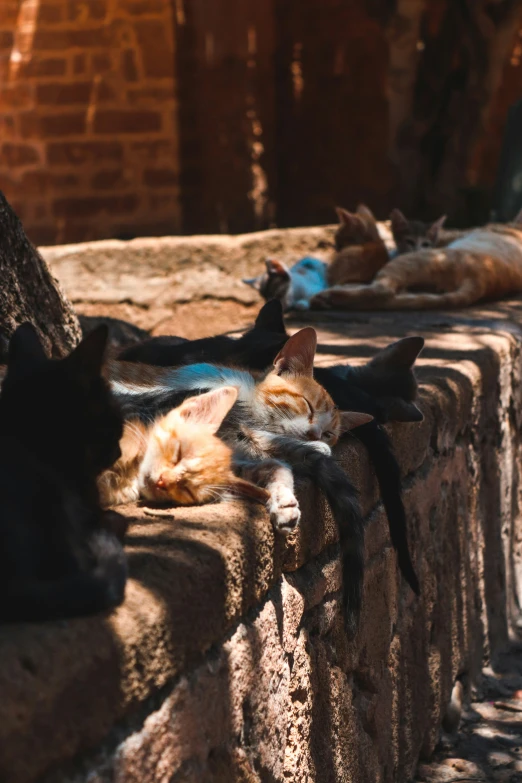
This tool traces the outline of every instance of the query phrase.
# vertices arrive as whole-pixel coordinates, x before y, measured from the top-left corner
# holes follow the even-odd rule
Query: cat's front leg
[[[266,489],[269,493],[270,497],[266,504],[274,529],[285,536],[293,533],[299,523],[301,515],[299,504],[294,491],[294,478],[291,468],[283,462],[273,459],[267,459],[253,460],[235,454],[234,461],[235,472],[252,482]]]
[[[284,535],[289,535],[294,532],[300,521],[301,513],[297,499],[294,493],[294,477],[291,469],[282,463],[274,469],[271,477],[265,486],[270,495],[267,505],[271,520],[276,530]]]

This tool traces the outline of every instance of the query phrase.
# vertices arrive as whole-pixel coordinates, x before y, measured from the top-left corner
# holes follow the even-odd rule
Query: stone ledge
[[[257,781],[352,781],[356,783],[406,781],[420,756],[432,751],[454,678],[460,672],[478,673],[483,653],[504,644],[520,591],[519,467],[520,461],[520,301],[458,315],[367,315],[319,324],[321,364],[347,358],[362,361],[396,336],[421,332],[428,338],[419,366],[424,424],[389,427],[403,471],[411,544],[423,591],[420,601],[400,581],[371,470],[361,448],[348,440],[338,454],[357,486],[368,518],[364,609],[358,639],[348,645],[338,614],[339,572],[334,528],[321,500],[306,486],[301,500],[306,511],[299,536],[292,546],[275,538],[265,512],[260,507],[225,504],[174,511],[172,520],[147,517],[136,506],[126,509],[133,519],[127,547],[132,575],[125,604],[112,617],[0,630],[0,780],[12,783],[46,780],[58,783]]]

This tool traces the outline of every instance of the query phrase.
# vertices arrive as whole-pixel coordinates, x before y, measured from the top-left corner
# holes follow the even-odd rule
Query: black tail
[[[123,601],[127,576],[127,566],[123,548],[115,536],[103,530],[95,534],[91,542],[91,548],[96,564],[90,572],[79,572],[55,581],[39,581],[12,583],[7,586],[0,609],[0,622],[36,622],[71,618],[96,614],[116,607]]]
[[[393,452],[392,445],[388,436],[384,429],[374,421],[359,427],[351,432],[354,436],[363,443],[367,450],[376,474],[384,507],[387,515],[391,540],[397,553],[399,567],[404,578],[416,594],[420,596],[420,585],[411,558],[408,545],[406,516],[401,493],[402,485],[400,468]]]
[[[304,460],[291,464],[295,475],[303,475],[312,479],[324,494],[328,502],[338,529],[341,550],[343,583],[343,608],[347,630],[352,636],[357,629],[362,602],[364,575],[364,525],[356,490],[349,480],[345,472],[336,460],[320,453],[312,448],[308,448]],[[301,456],[303,447],[301,443]]]

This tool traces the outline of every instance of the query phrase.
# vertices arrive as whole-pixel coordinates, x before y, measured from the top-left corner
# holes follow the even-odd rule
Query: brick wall
[[[176,123],[172,5],[170,0],[0,0],[0,185],[12,202],[34,241],[41,243],[69,242],[109,236],[174,233],[180,228],[179,163]]]

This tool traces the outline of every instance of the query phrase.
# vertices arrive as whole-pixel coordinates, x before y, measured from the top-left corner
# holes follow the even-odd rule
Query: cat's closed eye
[[[425,249],[427,248],[431,248],[432,247],[432,243],[429,240],[425,239],[421,241],[420,246]]]

